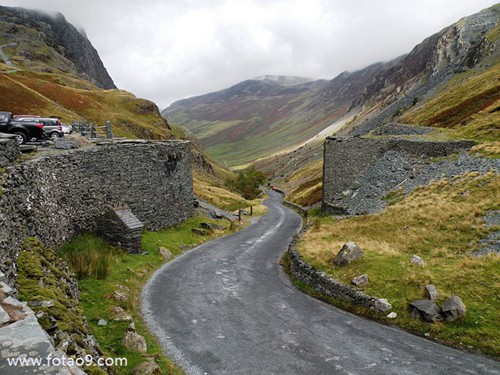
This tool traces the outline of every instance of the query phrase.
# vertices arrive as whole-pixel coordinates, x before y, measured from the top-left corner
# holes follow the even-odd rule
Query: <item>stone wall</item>
[[[288,248],[288,257],[290,265],[289,272],[296,278],[315,290],[327,296],[339,299],[347,300],[358,305],[379,310],[378,302],[378,298],[369,296],[364,294],[355,288],[344,284],[322,272],[317,270],[311,265],[305,262],[295,248],[295,241],[292,241]]]
[[[308,216],[308,210],[307,210],[303,207],[292,202],[288,201],[284,199],[282,202],[283,205],[295,211],[307,222]],[[281,190],[277,189],[273,190],[279,193],[285,198],[286,196],[285,192]]]
[[[151,142],[143,141],[133,142],[127,141],[58,153],[38,158],[5,168],[0,181],[0,268],[8,277],[10,284],[15,280],[15,263],[20,245],[26,237],[36,237],[49,247],[59,246],[79,233],[96,231],[97,219],[115,207],[128,207],[150,231],[178,224],[189,217],[193,209],[193,195],[190,144],[184,141]]]
[[[19,154],[19,149],[14,135],[0,133],[0,167],[4,167],[11,164],[18,158]]]
[[[343,209],[336,210],[339,199],[342,199],[342,195],[348,195],[352,191],[359,189],[360,181],[359,177],[367,170],[381,159],[388,152],[407,155],[411,158],[426,159],[446,156],[469,149],[475,144],[471,141],[455,141],[445,142],[414,140],[398,138],[371,138],[353,137],[345,138],[330,137],[325,140],[324,149],[323,192],[323,209],[333,213],[344,214]],[[393,168],[399,168],[397,161]],[[412,169],[410,164],[407,168]]]

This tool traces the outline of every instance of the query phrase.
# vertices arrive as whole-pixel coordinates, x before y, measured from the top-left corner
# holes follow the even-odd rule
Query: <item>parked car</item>
[[[45,118],[37,116],[19,116],[21,115],[17,116],[16,115],[17,121],[24,122],[32,122],[37,121],[43,123],[44,134],[44,138],[53,140],[64,136],[61,122],[56,118]]]
[[[73,131],[72,125],[70,125],[62,124],[62,130],[64,134],[64,135],[68,135],[72,133]]]
[[[12,113],[8,112],[0,112],[0,132],[2,132],[16,135],[17,140],[19,144],[24,144],[31,140],[35,140],[42,139],[44,135],[43,123],[36,118],[32,118],[33,121],[25,121],[21,122],[13,119]]]

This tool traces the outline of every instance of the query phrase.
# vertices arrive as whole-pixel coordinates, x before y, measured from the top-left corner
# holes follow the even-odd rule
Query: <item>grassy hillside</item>
[[[43,116],[59,116],[65,124],[74,121],[80,121],[84,118],[103,126],[106,120],[111,120],[113,127],[113,133],[120,137],[158,139],[166,139],[172,136],[169,126],[159,113],[157,106],[152,102],[137,98],[132,94],[122,90],[103,90],[86,81],[67,73],[47,73],[20,71],[9,73],[4,73],[12,69],[3,64],[0,67],[0,110],[19,114],[35,114]]]
[[[275,83],[256,81],[246,81],[228,89],[175,103],[163,112],[169,122],[179,124],[187,128],[195,134],[211,156],[216,160],[233,168],[238,169],[246,167],[255,160],[269,156],[295,146],[313,137],[344,114],[349,104],[344,102],[333,111],[324,111],[320,108],[310,106],[326,83],[322,81],[292,86],[280,86]]]
[[[438,95],[419,106],[408,111],[399,118],[400,122],[418,125],[452,129],[457,137],[461,137],[490,142],[500,140],[500,61],[489,69],[478,73],[471,71],[458,75],[440,89]]]
[[[318,217],[313,219],[313,227],[305,234],[298,247],[305,260],[348,285],[353,277],[367,273],[370,281],[363,289],[366,294],[388,299],[398,316],[395,320],[377,317],[422,335],[426,333],[442,342],[498,356],[500,352],[498,310],[500,306],[498,295],[500,258],[494,254],[476,258],[471,254],[480,247],[480,241],[486,234],[499,228],[485,228],[483,216],[487,211],[499,209],[500,179],[494,172],[484,175],[470,173],[447,180],[435,181],[428,186],[419,188],[409,196],[378,214],[350,218],[342,220]],[[463,321],[430,324],[411,318],[409,303],[417,299],[426,298],[424,286],[433,283],[440,293],[439,304],[452,295],[458,295],[467,307],[467,315]],[[347,241],[353,241],[363,249],[364,257],[347,267],[336,267],[331,260]],[[426,263],[424,268],[409,263],[413,254],[419,255]],[[351,307],[366,315],[378,316],[372,312]]]

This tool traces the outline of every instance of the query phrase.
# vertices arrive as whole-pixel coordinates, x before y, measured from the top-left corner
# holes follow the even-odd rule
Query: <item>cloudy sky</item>
[[[495,4],[498,0],[231,0],[89,0],[83,1],[61,0],[1,0],[1,5],[63,12],[68,21],[83,29],[99,53],[108,71],[118,87],[154,101],[161,109],[178,99],[219,90],[250,78],[262,75],[289,75],[331,79],[344,70],[356,70],[378,61],[391,59],[407,52],[425,38],[463,17]]]

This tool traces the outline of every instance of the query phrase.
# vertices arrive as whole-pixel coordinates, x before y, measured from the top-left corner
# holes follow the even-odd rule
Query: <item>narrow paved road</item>
[[[143,291],[143,313],[150,328],[158,335],[168,356],[174,359],[190,374],[420,374],[424,375],[445,374],[500,374],[500,364],[493,360],[451,349],[391,327],[381,325],[342,311],[306,296],[291,286],[279,270],[278,259],[286,248],[293,234],[299,229],[301,221],[297,214],[281,205],[281,195],[271,192],[267,204],[270,212],[255,224],[233,235],[213,241],[177,258],[156,272]]]

